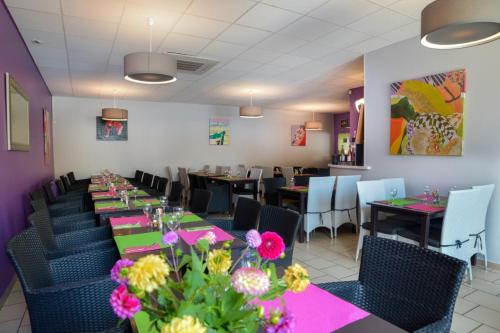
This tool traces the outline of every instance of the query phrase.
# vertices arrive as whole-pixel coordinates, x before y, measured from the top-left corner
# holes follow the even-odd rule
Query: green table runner
[[[184,215],[180,222],[181,223],[198,222],[203,220],[202,218],[195,214],[187,214],[189,215]],[[162,221],[166,223],[168,221],[168,217],[169,216],[165,215],[162,217]]]
[[[121,201],[108,201],[104,202],[101,202],[95,203],[95,208],[98,210],[100,210],[112,208],[117,208],[121,209],[123,208],[127,208],[127,207],[124,202],[123,204]]]
[[[162,236],[161,232],[157,231],[156,232],[152,232],[136,234],[127,235],[119,236],[115,236],[114,239],[120,254],[124,254],[126,248],[130,247],[141,246],[148,246],[156,244],[159,244],[162,249],[166,247],[162,242]]]
[[[142,190],[138,190],[137,192],[137,196],[149,196],[149,195],[146,191]],[[129,190],[128,193],[129,193],[129,197],[133,197],[134,195],[133,191],[131,190]]]
[[[419,202],[418,200],[406,199],[400,198],[402,199],[388,200],[383,201],[384,203],[395,206],[399,206],[401,207],[411,205]]]
[[[136,200],[133,200],[133,203],[135,207],[143,207],[147,204],[151,204],[153,206],[158,206],[160,205],[160,201],[157,199],[140,199]]]

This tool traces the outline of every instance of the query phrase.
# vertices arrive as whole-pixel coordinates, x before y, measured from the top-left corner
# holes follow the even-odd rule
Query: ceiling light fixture
[[[436,0],[424,8],[421,14],[421,44],[427,47],[438,49],[452,49],[468,47],[490,42],[500,38],[500,22],[498,22],[498,13],[500,13],[500,1],[496,0],[484,0],[480,1],[460,0]]]
[[[253,90],[249,90],[250,96],[250,105],[244,106],[240,106],[239,110],[239,114],[241,118],[262,118],[264,117],[262,108],[258,106],[254,106],[253,103]]]
[[[109,121],[128,121],[128,110],[126,109],[117,108],[116,105],[116,90],[114,90],[113,93],[113,107],[111,108],[103,108],[102,111],[102,120]]]
[[[307,121],[305,124],[305,129],[309,131],[319,131],[323,130],[323,126],[322,122],[318,121],[315,121],[315,112],[313,112],[313,120],[311,121]]]
[[[177,67],[177,62],[175,58],[168,54],[152,52],[152,27],[154,23],[153,19],[149,18],[150,35],[149,44],[149,52],[138,52],[127,54],[124,58],[124,76],[126,80],[137,83],[148,84],[164,84],[176,81]]]

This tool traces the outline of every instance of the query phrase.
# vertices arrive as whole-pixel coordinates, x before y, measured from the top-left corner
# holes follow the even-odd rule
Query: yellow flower
[[[206,333],[207,329],[198,318],[193,317],[188,315],[181,318],[177,317],[172,319],[169,323],[163,326],[161,333]]]
[[[298,264],[295,264],[285,269],[283,279],[288,289],[293,292],[298,293],[303,291],[309,284],[309,278],[308,273],[303,267]]]
[[[159,255],[148,255],[141,258],[134,263],[134,265],[129,268],[128,281],[131,286],[136,288],[141,291],[151,292],[166,284],[166,278],[170,272],[170,267]]]
[[[207,266],[210,274],[221,274],[226,273],[230,268],[232,263],[231,258],[230,252],[226,250],[222,249],[216,249],[209,252],[207,260]]]

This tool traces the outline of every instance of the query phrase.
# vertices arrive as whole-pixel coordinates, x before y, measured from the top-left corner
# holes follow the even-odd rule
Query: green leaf
[[[391,118],[401,118],[401,117],[408,121],[415,119],[417,115],[413,107],[409,102],[408,98],[406,97],[405,97],[401,99],[395,104],[391,104]]]

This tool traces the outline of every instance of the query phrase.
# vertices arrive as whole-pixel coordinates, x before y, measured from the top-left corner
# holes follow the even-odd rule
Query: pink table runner
[[[111,198],[115,197],[116,193],[108,192],[95,192],[91,193],[93,199],[97,198],[95,197],[102,198],[108,197]]]
[[[341,328],[351,323],[367,317],[369,313],[359,308],[354,305],[339,298],[323,290],[312,284],[310,284],[304,292],[296,294],[288,291],[283,295],[287,310],[293,314],[296,320],[295,333],[319,333],[332,332]],[[279,298],[272,301],[258,302],[256,303],[263,305],[267,313],[270,308],[281,308],[281,302]]]
[[[122,225],[135,224],[139,223],[142,227],[146,227],[149,225],[148,220],[145,215],[140,215],[138,216],[117,217],[111,217],[110,219],[110,223],[112,227],[114,227]]]
[[[421,211],[430,212],[435,212],[444,211],[445,209],[445,207],[433,206],[429,206],[431,205],[420,203],[416,203],[418,204],[409,205],[405,207],[408,208]]]
[[[233,240],[234,237],[221,229],[215,226],[214,226],[209,230],[188,231],[184,229],[179,231],[178,230],[178,234],[187,244],[192,245],[196,244],[197,240],[204,235],[210,231],[214,233],[216,237],[217,242],[229,240]]]
[[[286,187],[287,189],[294,190],[301,190],[308,189],[308,187],[307,186],[303,186],[298,185],[294,186],[290,186]]]

